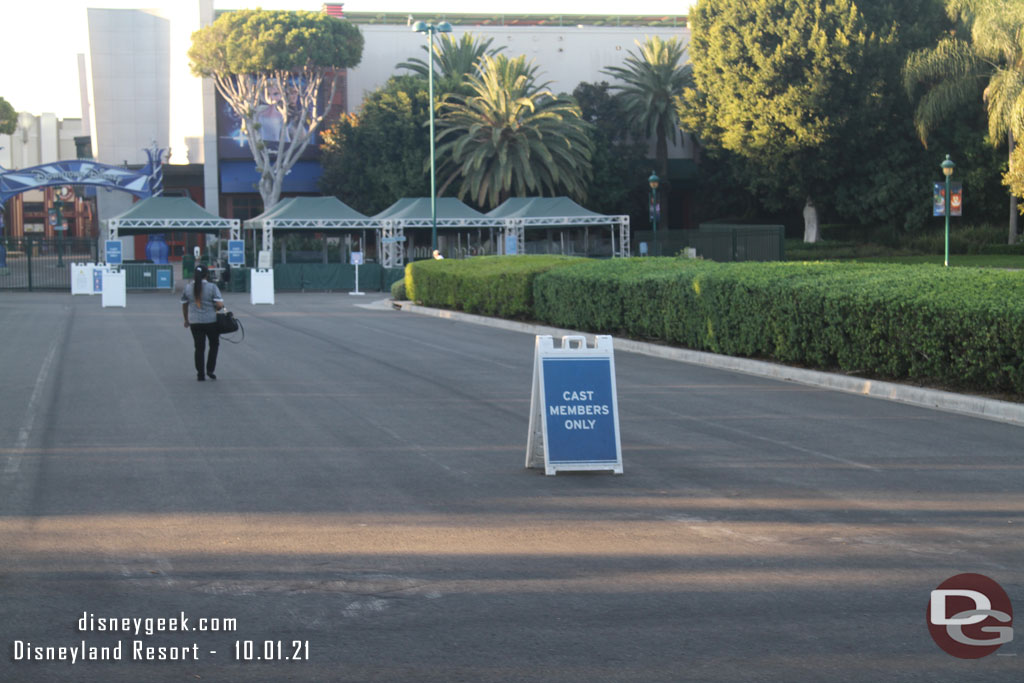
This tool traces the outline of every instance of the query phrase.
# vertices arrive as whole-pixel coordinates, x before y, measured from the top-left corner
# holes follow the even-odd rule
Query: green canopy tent
[[[361,236],[361,243],[365,250],[367,230],[378,231],[379,222],[362,214],[348,206],[335,197],[294,197],[283,200],[269,210],[245,222],[244,228],[262,232],[261,249],[272,252],[275,234],[351,234],[357,231]],[[282,244],[282,262],[287,262],[287,252]]]
[[[386,267],[403,267],[407,256],[425,258],[430,256],[429,237],[424,247],[411,233],[407,234],[405,230],[432,231],[433,221],[429,197],[423,198],[403,198],[372,218],[380,222],[382,249],[382,264]],[[470,248],[471,233],[476,230],[479,248],[483,249],[482,229],[503,228],[503,221],[492,219],[455,198],[439,196],[436,200],[436,223],[440,235],[443,230],[447,237],[455,236],[460,241],[456,251],[461,252],[461,236],[466,235],[467,253]],[[440,250],[452,254],[452,248]]]
[[[133,235],[172,232],[186,232],[216,234],[223,230],[230,230],[230,239],[240,239],[240,222],[236,219],[225,219],[208,212],[189,198],[179,197],[156,196],[140,200],[124,213],[105,221],[107,238],[115,241],[120,235]]]
[[[601,215],[586,209],[567,197],[535,197],[531,198],[510,198],[487,214],[490,218],[503,221],[505,238],[503,245],[507,245],[509,236],[515,236],[518,253],[527,253],[527,231],[546,230],[546,240],[531,240],[531,249],[552,252],[554,245],[553,235],[556,231],[559,235],[560,253],[580,253],[584,255],[610,255],[614,257],[627,257],[630,253],[630,228],[628,215]],[[590,234],[591,227],[609,228],[609,241],[599,236],[592,240]]]

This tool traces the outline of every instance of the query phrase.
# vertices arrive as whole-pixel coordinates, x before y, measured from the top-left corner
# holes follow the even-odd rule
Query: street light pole
[[[433,24],[421,21],[416,21],[413,26],[413,32],[426,33],[428,40],[428,87],[429,109],[430,161],[430,190],[432,230],[431,235],[431,251],[438,249],[436,208],[435,130],[434,117],[433,56],[433,38],[435,33],[450,33],[453,27],[447,22],[441,22],[437,24]]]
[[[657,216],[658,212],[657,199],[657,185],[662,179],[658,178],[656,173],[652,170],[646,184],[650,185],[650,223],[651,229],[654,233],[650,241],[654,243],[655,255],[660,255],[660,251],[657,244]]]
[[[951,160],[947,153],[945,160],[941,164],[941,168],[945,178],[945,257],[944,264],[947,268],[949,264],[949,243],[950,223],[951,201],[951,184],[950,180],[956,165]]]

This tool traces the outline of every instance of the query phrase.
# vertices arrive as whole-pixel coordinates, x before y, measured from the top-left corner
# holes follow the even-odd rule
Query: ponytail
[[[195,304],[197,309],[201,309],[202,303],[201,296],[202,292],[205,269],[199,266],[197,266],[194,272],[194,286],[193,291]]]

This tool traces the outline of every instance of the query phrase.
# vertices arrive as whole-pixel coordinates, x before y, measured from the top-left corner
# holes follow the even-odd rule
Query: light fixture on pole
[[[945,160],[941,164],[941,168],[945,178],[945,207],[944,211],[945,217],[945,256],[944,265],[948,268],[949,262],[949,243],[950,223],[951,201],[951,186],[950,179],[956,166],[947,153]]]
[[[450,33],[452,28],[449,22],[445,21],[435,24],[417,20],[412,27],[413,32],[426,33],[428,40],[428,86],[429,108],[430,160],[430,189],[432,229],[431,236],[431,249],[435,251],[438,247],[436,211],[436,195],[435,142],[434,116],[433,59],[434,49],[433,38],[436,33]]]
[[[657,235],[658,214],[660,208],[657,201],[657,192],[660,181],[659,177],[652,170],[652,175],[647,179],[651,189],[649,214],[655,239]]]

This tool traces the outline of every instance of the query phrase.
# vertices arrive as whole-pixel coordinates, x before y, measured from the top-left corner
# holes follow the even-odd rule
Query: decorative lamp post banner
[[[962,216],[963,196],[962,183],[958,182],[950,183],[950,216]],[[945,216],[945,182],[935,182],[933,192],[933,216]]]
[[[611,336],[597,336],[594,347],[588,348],[586,338],[581,336],[563,336],[561,347],[556,349],[552,336],[538,334],[536,341],[526,467],[544,467],[546,475],[553,475],[560,471],[610,470],[617,474],[623,473],[612,340]]]

